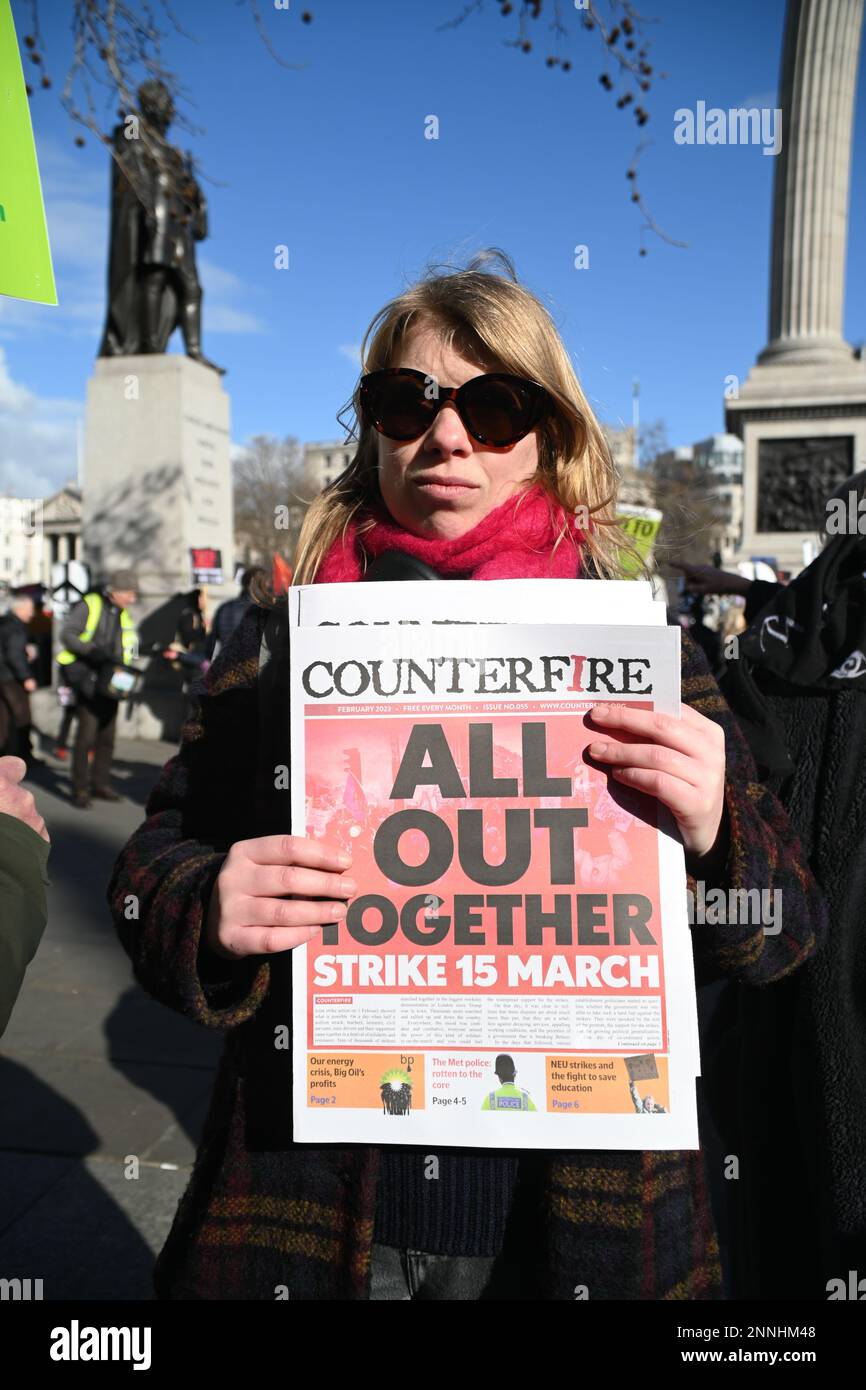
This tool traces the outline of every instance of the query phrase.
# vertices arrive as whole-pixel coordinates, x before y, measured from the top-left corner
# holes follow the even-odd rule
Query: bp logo
[[[412,1082],[409,1070],[401,1067],[395,1067],[387,1070],[381,1078],[380,1091],[383,1107],[383,1113],[391,1115],[407,1115],[411,1112]]]

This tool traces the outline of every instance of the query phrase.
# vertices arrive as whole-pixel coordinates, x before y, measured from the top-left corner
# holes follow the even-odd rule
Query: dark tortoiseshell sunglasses
[[[407,442],[418,438],[427,431],[444,402],[453,403],[468,433],[479,443],[501,448],[513,445],[530,432],[551,408],[552,400],[545,388],[533,380],[505,373],[482,374],[471,379],[458,388],[441,386],[431,377],[418,370],[407,368],[389,368],[370,373],[361,378],[360,391],[362,409],[366,419],[380,433],[396,441]]]

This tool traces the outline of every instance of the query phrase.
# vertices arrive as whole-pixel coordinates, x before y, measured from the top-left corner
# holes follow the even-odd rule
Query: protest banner
[[[57,298],[37,156],[20,50],[9,0],[0,0],[0,295],[56,306]]]
[[[640,560],[649,566],[652,562],[653,552],[664,514],[656,508],[625,505],[618,506],[617,519],[633,546]],[[626,571],[638,572],[638,563],[626,551],[621,554],[622,563]]]
[[[644,1053],[629,1057],[624,1059],[630,1081],[647,1080],[655,1080],[659,1075],[657,1066],[653,1055]]]
[[[354,626],[292,626],[292,828],[350,848],[358,889],[345,917],[293,952],[294,1130],[298,1142],[422,1143],[511,1148],[697,1148],[694,1077],[699,1070],[693,975],[682,849],[664,807],[611,781],[585,754],[595,732],[586,716],[596,702],[626,700],[664,712],[679,713],[679,629],[658,625],[395,624]],[[627,1064],[637,1053],[653,1058],[651,1093]],[[448,603],[450,585],[415,585],[427,602]],[[380,586],[353,585],[362,605]]]

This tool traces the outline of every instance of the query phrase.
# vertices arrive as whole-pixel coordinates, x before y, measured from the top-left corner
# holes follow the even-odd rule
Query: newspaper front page
[[[291,630],[292,828],[348,848],[358,889],[345,917],[293,952],[294,1126],[297,1141],[426,1144],[519,1148],[697,1148],[694,1075],[699,1071],[691,943],[687,921],[683,851],[659,803],[616,783],[585,752],[597,732],[586,718],[595,703],[621,700],[676,715],[679,711],[679,629],[658,625],[648,595],[641,625],[603,624],[370,622],[384,586],[355,586],[362,610],[339,627],[295,625]],[[443,603],[446,585],[417,585],[427,602]]]

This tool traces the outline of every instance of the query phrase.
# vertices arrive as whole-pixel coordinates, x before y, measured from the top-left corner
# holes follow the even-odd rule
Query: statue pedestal
[[[835,363],[799,361],[758,361],[735,399],[725,401],[727,429],[743,438],[744,514],[743,535],[739,559],[770,557],[781,568],[798,573],[805,565],[804,542],[820,547],[826,536],[826,499],[847,476],[866,466],[866,364],[854,358],[849,347],[845,359]]]
[[[180,353],[98,358],[88,384],[83,487],[83,553],[95,582],[101,582],[116,568],[132,568],[138,576],[139,600],[132,612],[146,644],[149,630],[167,643],[175,634],[161,631],[158,613],[172,596],[193,587],[190,548],[212,548],[221,552],[223,583],[204,585],[210,617],[219,602],[235,595],[233,517],[228,398],[218,373]],[[121,708],[118,733],[130,737],[175,739],[184,715],[180,678],[164,663],[153,661],[142,697]]]

